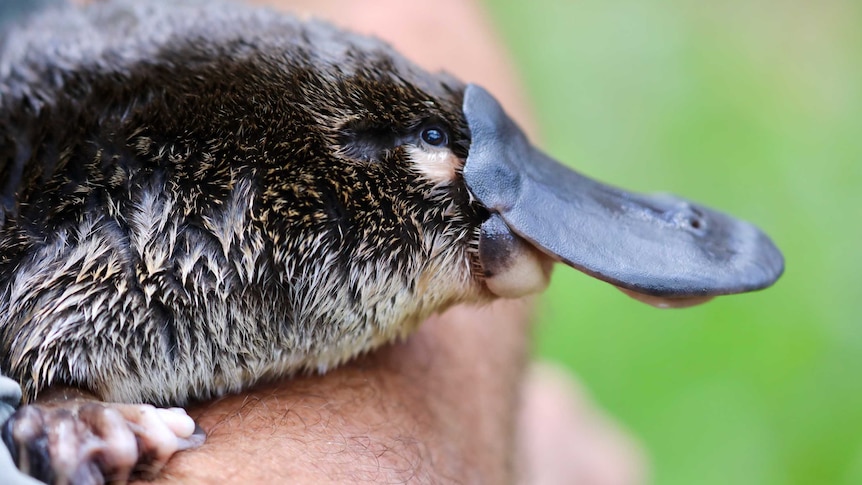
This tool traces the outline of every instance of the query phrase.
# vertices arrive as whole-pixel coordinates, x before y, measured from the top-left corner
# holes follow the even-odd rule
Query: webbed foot
[[[69,400],[52,401],[23,406],[2,426],[2,437],[19,469],[32,476],[48,483],[76,485],[83,484],[126,483],[133,475],[148,478],[156,476],[174,453],[202,445],[205,439],[204,433],[184,411],[178,408],[162,409],[147,405],[135,405],[103,402],[78,398]]]

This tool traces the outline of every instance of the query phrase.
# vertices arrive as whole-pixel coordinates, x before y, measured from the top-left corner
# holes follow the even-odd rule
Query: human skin
[[[639,483],[642,479],[640,459],[635,447],[560,377],[527,372],[530,305],[529,300],[500,301],[484,307],[457,307],[430,319],[405,341],[388,345],[323,375],[299,376],[258,386],[248,392],[193,406],[188,411],[209,435],[202,448],[174,456],[155,483],[401,483],[511,483],[523,480],[533,483]],[[382,37],[407,56],[429,70],[445,69],[463,80],[483,85],[500,99],[514,119],[530,130],[530,117],[512,68],[482,9],[474,3],[457,0],[438,0],[432,4],[394,0],[261,1],[256,2],[329,19],[353,30]]]
[[[208,433],[208,441],[201,449],[176,455],[165,471],[163,480],[185,482],[270,483],[289,479],[293,483],[361,482],[472,483],[512,483],[515,471],[515,419],[519,403],[519,385],[526,356],[525,333],[528,307],[522,302],[503,302],[484,309],[457,308],[429,321],[405,342],[385,347],[325,375],[294,378],[190,409],[190,413]]]

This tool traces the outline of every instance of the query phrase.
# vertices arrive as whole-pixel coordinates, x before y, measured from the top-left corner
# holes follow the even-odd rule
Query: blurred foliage
[[[653,482],[662,485],[719,484],[862,484],[862,205],[862,3],[857,0],[728,0],[721,2],[658,0],[487,0],[516,58],[535,108],[547,150],[593,177],[635,190],[675,192],[755,222],[767,231],[785,253],[788,270],[774,288],[758,293],[723,298],[689,310],[660,311],[628,299],[612,287],[559,266],[540,312],[536,352],[573,368],[603,405],[640,439],[651,457]]]

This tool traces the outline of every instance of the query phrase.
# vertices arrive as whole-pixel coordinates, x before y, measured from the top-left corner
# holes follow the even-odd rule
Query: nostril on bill
[[[706,224],[704,214],[698,209],[693,207],[689,207],[691,215],[689,221],[691,227],[695,229],[705,229]]]
[[[698,234],[703,233],[706,229],[707,223],[706,218],[704,213],[696,208],[688,204],[685,204],[680,207],[670,212],[668,219],[682,229],[690,230]]]

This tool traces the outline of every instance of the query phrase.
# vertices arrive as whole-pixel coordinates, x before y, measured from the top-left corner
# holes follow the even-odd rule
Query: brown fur
[[[46,387],[62,384],[86,388],[106,400],[176,404],[246,387],[257,380],[305,369],[323,370],[412,330],[424,317],[455,302],[487,298],[480,274],[474,271],[478,226],[488,215],[471,201],[457,167],[450,178],[430,180],[419,165],[423,149],[436,161],[442,149],[463,160],[470,138],[461,110],[463,85],[447,76],[425,74],[379,41],[342,32],[322,23],[301,23],[289,17],[235,6],[167,6],[128,1],[48,14],[9,34],[0,50],[0,177],[4,183],[0,257],[0,364],[4,373],[19,380],[30,400]],[[429,123],[446,129],[449,137],[447,148],[425,146],[418,135]]]

